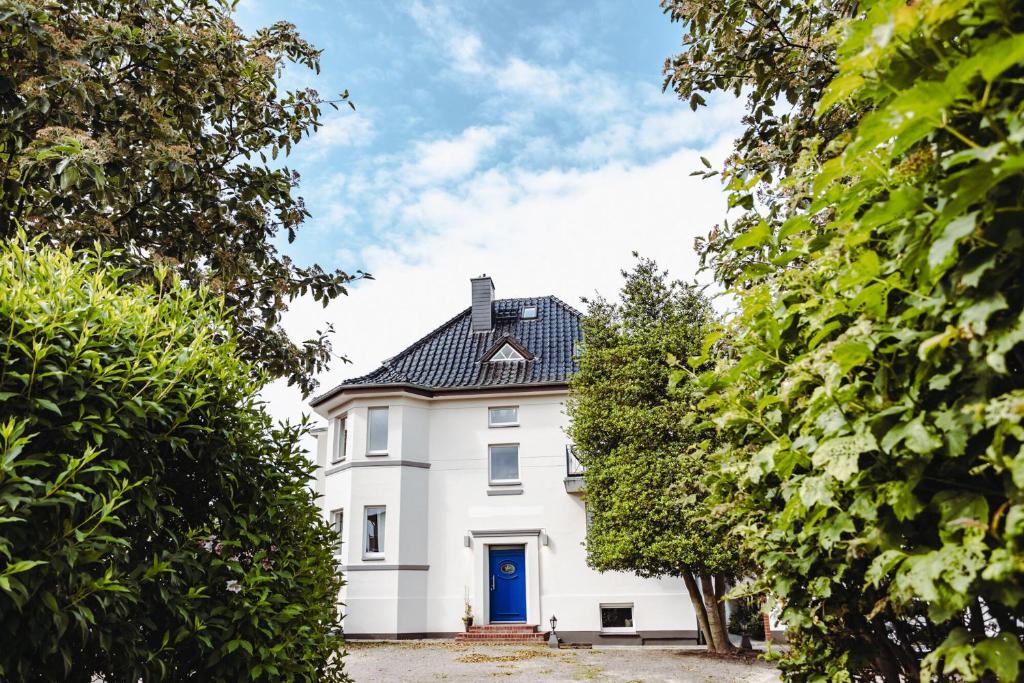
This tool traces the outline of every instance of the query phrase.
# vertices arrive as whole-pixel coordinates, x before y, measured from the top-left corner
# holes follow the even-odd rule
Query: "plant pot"
[[[474,618],[471,616],[462,618],[466,632],[468,632],[471,625],[473,625]]]

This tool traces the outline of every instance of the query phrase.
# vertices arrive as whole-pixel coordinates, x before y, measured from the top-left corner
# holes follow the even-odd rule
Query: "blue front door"
[[[525,552],[523,547],[491,548],[489,553],[490,611],[490,622],[526,622]]]

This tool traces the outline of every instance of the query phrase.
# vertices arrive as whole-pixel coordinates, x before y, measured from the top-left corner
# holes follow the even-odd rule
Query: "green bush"
[[[5,680],[204,680],[294,680],[343,681],[336,601],[341,582],[332,560],[333,535],[321,519],[308,487],[310,467],[299,445],[303,426],[274,426],[257,400],[252,368],[242,362],[228,325],[230,316],[219,301],[164,277],[162,287],[120,284],[122,272],[103,268],[103,254],[60,251],[22,241],[0,247],[0,650],[0,679]]]
[[[754,598],[743,598],[735,601],[733,612],[729,615],[728,633],[739,635],[746,635],[757,640],[764,640],[765,636],[763,613],[759,601]]]
[[[837,74],[818,106],[821,113],[840,101],[868,111],[850,133],[837,138],[831,160],[822,165],[809,153],[782,186],[810,193],[791,197],[798,210],[777,231],[763,222],[733,241],[726,259],[747,253],[756,262],[734,290],[741,308],[729,334],[737,360],[718,377],[719,424],[731,444],[723,454],[722,502],[738,515],[751,557],[763,568],[762,588],[778,596],[792,647],[780,663],[788,680],[1021,680],[1024,583],[1024,130],[1024,5],[986,0],[889,0],[859,3],[860,16],[841,27]]]

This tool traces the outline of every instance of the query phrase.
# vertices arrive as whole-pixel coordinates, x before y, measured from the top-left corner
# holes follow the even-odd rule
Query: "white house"
[[[573,355],[581,336],[580,313],[553,296],[495,300],[492,280],[485,276],[471,280],[471,305],[366,376],[351,379],[313,400],[311,405],[329,424],[318,433],[318,484],[324,513],[340,534],[339,558],[347,583],[341,594],[347,638],[403,638],[450,637],[463,629],[464,605],[468,600],[477,626],[521,624],[547,631],[550,617],[557,616],[557,633],[567,641],[635,644],[696,638],[696,619],[681,579],[642,579],[627,573],[599,573],[587,567],[584,543],[587,519],[584,487],[566,435],[567,382],[575,367]]]

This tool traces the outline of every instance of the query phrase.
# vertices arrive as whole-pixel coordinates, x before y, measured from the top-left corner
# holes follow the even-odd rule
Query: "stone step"
[[[544,634],[499,635],[485,635],[463,634],[465,633],[456,635],[456,642],[476,644],[522,644],[541,643],[545,642]]]
[[[526,632],[532,633],[537,631],[537,625],[505,624],[491,624],[489,625],[478,625],[469,627],[469,632],[490,632],[503,631]]]

